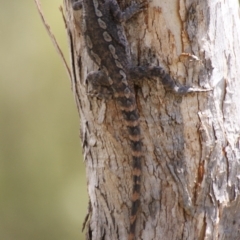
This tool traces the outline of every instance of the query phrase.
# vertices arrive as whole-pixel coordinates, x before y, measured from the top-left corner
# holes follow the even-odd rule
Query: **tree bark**
[[[130,20],[125,27],[135,65],[147,63],[163,66],[173,77],[183,84],[201,87],[212,87],[213,91],[190,94],[180,97],[166,91],[158,79],[146,80],[136,87],[136,98],[139,111],[145,153],[141,192],[141,206],[137,220],[137,239],[149,240],[154,239],[168,240],[191,239],[227,239],[231,240],[240,238],[240,205],[239,197],[240,183],[239,179],[240,173],[240,107],[238,103],[240,99],[240,62],[239,58],[240,52],[240,26],[237,0],[216,1],[200,0],[171,0],[165,1],[155,0],[150,2],[147,10]],[[88,72],[98,69],[87,54],[81,28],[82,11],[73,12],[69,0],[64,0],[67,28],[71,50],[72,68],[72,85],[81,121],[81,135],[86,166],[90,204],[86,235],[86,239],[96,240],[101,239],[127,239],[128,232],[132,190],[131,157],[129,143],[121,114],[117,110],[115,100],[101,100],[88,96],[88,85],[85,80]],[[120,6],[124,9],[131,0],[120,1]]]

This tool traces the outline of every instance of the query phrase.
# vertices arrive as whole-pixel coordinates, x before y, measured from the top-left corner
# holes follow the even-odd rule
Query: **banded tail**
[[[130,90],[128,86],[125,88],[124,93],[117,96],[117,102],[119,103],[125,121],[125,125],[127,129],[129,138],[131,145],[132,162],[133,166],[132,172],[133,182],[132,203],[130,219],[130,227],[129,231],[128,240],[132,240],[135,238],[135,234],[137,215],[140,205],[140,191],[141,185],[142,161],[143,155],[142,146],[141,131],[139,121],[139,114],[137,109],[134,90]]]

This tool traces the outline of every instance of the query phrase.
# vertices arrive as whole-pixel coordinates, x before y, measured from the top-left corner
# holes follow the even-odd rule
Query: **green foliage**
[[[76,240],[84,239],[81,229],[87,206],[87,198],[84,168],[80,151],[81,147],[79,136],[79,121],[77,111],[71,90],[70,81],[62,64],[41,22],[33,0],[29,1],[4,1],[0,10],[0,35],[1,39],[0,52],[0,157],[0,239],[9,240]],[[43,9],[49,23],[68,59],[68,50],[65,29],[58,7],[62,4],[62,0],[49,1],[42,0]]]

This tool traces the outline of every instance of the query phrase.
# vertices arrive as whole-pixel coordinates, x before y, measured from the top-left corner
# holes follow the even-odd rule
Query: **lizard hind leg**
[[[109,78],[104,71],[98,70],[100,71],[94,71],[89,73],[86,80],[88,84],[88,95],[93,96],[91,97],[96,97],[100,99],[110,99],[113,95],[113,91],[110,83],[111,83],[110,79]]]
[[[129,71],[131,78],[135,80],[137,83],[137,80],[140,80],[144,78],[159,77],[161,82],[167,91],[168,90],[169,90],[177,94],[185,94],[193,91],[191,87],[183,85],[182,85],[173,79],[162,67],[158,66],[134,66],[136,67],[132,67]]]
[[[171,77],[162,67],[158,66],[134,66],[136,67],[131,67],[129,70],[130,77],[135,80],[135,84],[139,82],[136,80],[140,80],[144,78],[159,77],[162,83],[166,90],[169,90],[176,94],[183,95],[192,92],[205,92],[213,90],[211,89],[195,87],[194,87],[183,85],[178,82]]]

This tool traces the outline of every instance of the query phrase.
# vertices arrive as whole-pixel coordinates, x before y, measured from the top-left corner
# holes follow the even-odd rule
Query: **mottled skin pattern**
[[[161,67],[157,66],[152,67],[146,66],[133,66],[127,40],[121,23],[129,19],[147,7],[146,3],[133,3],[122,12],[116,0],[72,0],[73,10],[83,9],[83,19],[84,21],[83,28],[85,40],[89,55],[92,59],[99,67],[100,71],[90,73],[87,78],[88,82],[92,83],[98,91],[98,96],[101,97],[107,93],[113,95],[120,107],[128,133],[129,140],[131,144],[131,148],[133,167],[133,183],[132,204],[130,220],[129,240],[135,239],[136,218],[140,203],[141,162],[144,158],[142,147],[141,132],[139,122],[139,115],[136,102],[133,79],[151,78],[155,76],[160,77],[163,85],[168,89],[176,93],[183,94],[194,91],[194,89],[186,86],[182,86],[175,82]]]

